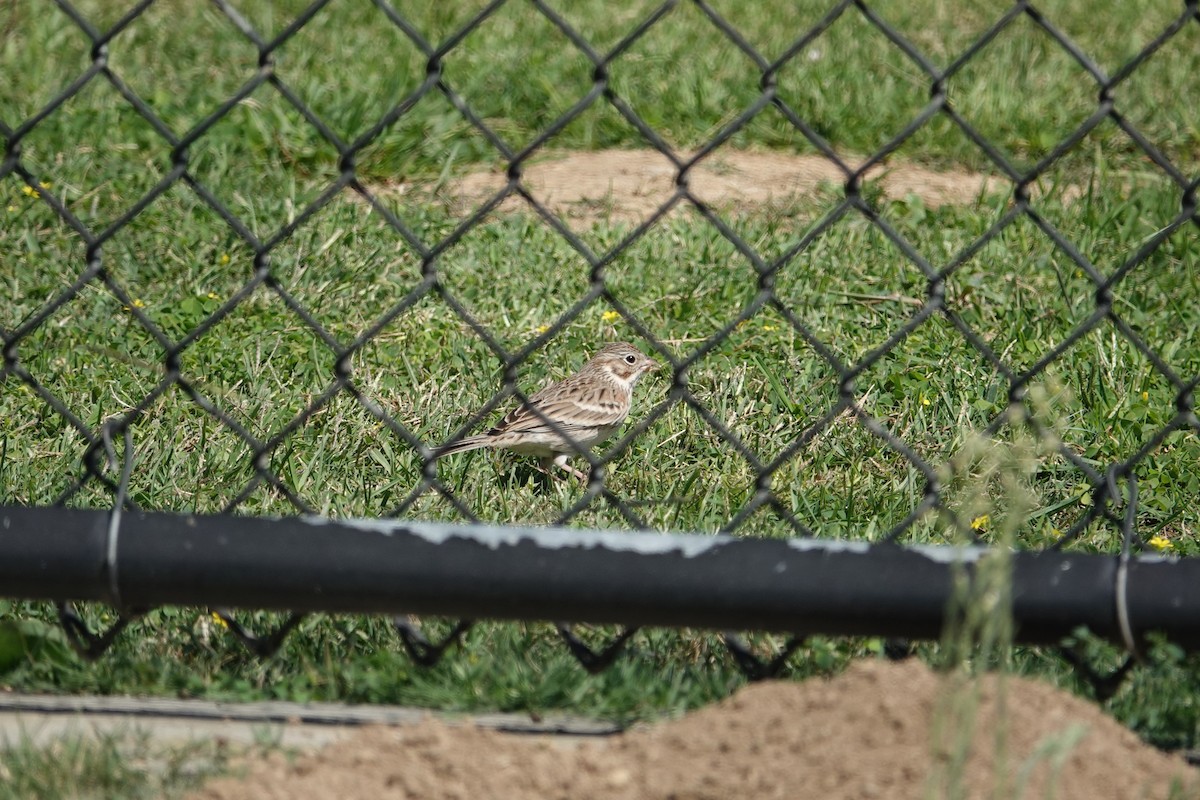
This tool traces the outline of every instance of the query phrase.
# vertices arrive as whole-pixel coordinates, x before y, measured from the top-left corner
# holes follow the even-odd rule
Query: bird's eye
[[[631,365],[635,364],[636,360],[636,356],[629,354],[624,359],[626,363]]]

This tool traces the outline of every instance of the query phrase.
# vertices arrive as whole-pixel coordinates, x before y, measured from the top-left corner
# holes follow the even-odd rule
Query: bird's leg
[[[551,470],[551,467],[555,465],[556,457],[539,458],[536,469],[554,481],[563,480],[565,479],[557,473]]]
[[[572,466],[567,463],[568,454],[564,453],[559,453],[554,456],[549,458],[541,459],[541,464],[544,471],[550,474],[548,469],[550,464],[559,467],[572,475],[581,482],[586,483],[588,479],[588,475]]]

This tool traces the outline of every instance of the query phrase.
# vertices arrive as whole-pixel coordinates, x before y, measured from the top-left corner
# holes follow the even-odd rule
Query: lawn
[[[0,770],[0,799],[9,800],[107,797],[128,800],[160,800],[176,798],[200,786],[206,778],[236,770],[228,744],[217,741],[165,745],[146,734],[132,732],[119,734],[78,735],[43,745],[27,742],[4,748],[4,763]]]
[[[1200,375],[1200,229],[1181,216],[1180,174],[1193,181],[1200,167],[1195,76],[1200,70],[1200,24],[1193,20],[1108,92],[1131,134],[1109,117],[1036,175],[1028,207],[976,250],[972,244],[1013,211],[1011,187],[960,207],[889,198],[867,181],[856,209],[838,185],[762,207],[717,207],[722,230],[695,210],[670,215],[631,240],[635,222],[566,220],[585,253],[534,212],[487,215],[471,226],[452,179],[469,171],[499,169],[533,141],[546,151],[650,146],[634,117],[682,153],[722,136],[721,151],[834,152],[854,164],[891,142],[891,162],[1006,174],[945,112],[902,141],[892,141],[930,103],[931,76],[853,5],[772,74],[779,101],[728,132],[762,97],[762,71],[829,11],[820,5],[716,4],[711,12],[741,32],[743,50],[695,3],[678,3],[633,41],[619,44],[657,5],[573,3],[560,20],[604,54],[614,103],[599,95],[560,129],[553,123],[592,91],[596,67],[535,4],[506,2],[460,37],[454,36],[479,10],[464,2],[395,6],[427,46],[414,43],[371,2],[329,2],[270,53],[271,83],[255,46],[215,5],[155,3],[107,43],[107,69],[156,116],[152,125],[100,74],[27,131],[28,121],[92,64],[90,40],[63,12],[23,0],[0,9],[0,137],[14,156],[0,166],[0,331],[19,332],[0,384],[0,501],[109,508],[113,495],[95,480],[76,490],[87,429],[137,409],[130,497],[139,507],[177,511],[413,517],[628,528],[631,521],[609,502],[576,509],[581,487],[538,481],[521,458],[476,452],[439,463],[440,479],[461,505],[421,489],[422,460],[405,433],[435,445],[458,433],[505,386],[502,364],[471,323],[511,354],[538,345],[515,369],[525,394],[576,369],[603,341],[626,339],[686,366],[686,393],[661,376],[640,385],[633,417],[641,434],[615,443],[607,485],[647,529],[787,535],[945,543],[963,535],[933,514],[899,529],[937,474],[944,504],[985,540],[1040,549],[1071,533],[1069,547],[1115,553],[1120,531],[1091,515],[1093,475],[1138,454],[1139,534],[1181,555],[1197,554],[1200,442],[1195,429],[1174,430],[1180,385]],[[157,609],[93,666],[73,658],[49,628],[24,628],[40,657],[10,663],[0,682],[18,689],[399,702],[458,709],[568,709],[628,720],[711,701],[744,681],[712,635],[645,631],[610,671],[587,678],[545,625],[482,624],[436,669],[414,667],[385,619],[309,618],[268,661],[241,652],[202,609]],[[955,111],[1017,172],[1037,165],[1097,110],[1098,81],[1028,15],[1020,15],[943,83]],[[1196,663],[1165,646],[1112,702],[1112,711],[1154,742],[1197,745]],[[1178,3],[1111,4],[1103,32],[1073,3],[1038,6],[1107,75],[1115,75],[1180,15]],[[935,68],[951,66],[1005,11],[950,13],[938,2],[870,6]],[[816,639],[793,657],[792,675],[820,673],[881,649],[879,640]],[[303,3],[246,3],[241,14],[264,42],[292,29]],[[1070,669],[1049,651],[1019,650],[1008,659],[1019,669],[1080,689]],[[116,2],[75,4],[98,31],[122,17]],[[0,600],[3,619],[53,619],[50,608]],[[104,239],[90,264],[88,246],[45,197]],[[1015,376],[1032,369],[1025,403],[1007,410],[1010,382],[996,363]],[[753,507],[759,469],[770,463],[775,506]],[[1098,286],[1113,275],[1111,317],[1092,323]],[[945,310],[924,315],[932,271],[944,277]],[[837,411],[842,377],[853,367],[856,416]],[[325,193],[350,165],[363,192]],[[348,356],[351,389],[332,392],[339,355]],[[869,417],[912,452],[906,456],[860,422]],[[180,344],[177,380],[163,382],[166,353]],[[397,120],[385,116],[421,88],[427,89]],[[433,53],[446,92],[426,80]],[[94,606],[84,613],[99,628],[112,613]],[[146,196],[153,197],[131,220],[109,228]],[[187,176],[156,190],[186,158]],[[261,631],[280,617],[244,614]],[[261,447],[273,486],[252,463]],[[804,119],[815,144],[788,119]],[[1117,656],[1092,643],[1101,663]]]

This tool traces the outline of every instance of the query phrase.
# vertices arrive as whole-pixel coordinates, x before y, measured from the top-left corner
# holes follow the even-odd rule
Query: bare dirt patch
[[[676,167],[654,150],[606,150],[602,151],[551,153],[526,165],[521,182],[556,214],[588,223],[603,219],[638,222],[648,217],[669,200],[675,190]],[[704,202],[717,208],[759,207],[811,196],[823,184],[844,185],[846,176],[829,161],[819,156],[735,151],[722,152],[705,159],[689,172],[689,190]],[[987,194],[1009,190],[1009,184],[994,177],[961,171],[936,171],[909,164],[876,166],[867,173],[867,180],[877,181],[886,197],[899,200],[913,194],[931,208],[949,204],[968,205]],[[505,175],[494,172],[475,172],[450,181],[440,195],[465,208],[475,207],[505,186]],[[501,213],[527,208],[522,200],[511,196],[497,209]],[[420,186],[394,185],[391,191],[420,191]]]
[[[1021,678],[985,679],[963,688],[913,660],[897,664],[875,661],[857,663],[841,676],[798,683],[773,682],[750,686],[723,702],[680,718],[609,738],[576,743],[448,725],[431,720],[412,727],[367,729],[349,740],[290,762],[279,754],[251,764],[245,779],[220,778],[190,797],[194,800],[267,800],[377,798],[381,800],[526,799],[723,800],[736,797],[840,799],[950,797],[979,798],[1052,797],[1062,800],[1200,797],[1200,772],[1147,746],[1094,705],[1047,686]]]

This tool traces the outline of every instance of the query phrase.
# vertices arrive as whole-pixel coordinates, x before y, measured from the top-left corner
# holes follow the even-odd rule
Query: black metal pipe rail
[[[977,547],[907,547],[802,539],[781,540],[388,521],[337,521],[308,517],[274,519],[125,512],[114,526],[111,512],[0,506],[0,596],[25,599],[105,601],[125,610],[172,604],[336,612],[433,614],[477,618],[541,620],[925,638],[939,637],[947,621],[959,576],[970,575],[990,551]],[[1012,609],[1016,642],[1055,643],[1083,625],[1097,635],[1123,642],[1122,613],[1134,640],[1156,630],[1187,649],[1200,649],[1200,561],[1145,555],[1122,562],[1118,556],[1056,552],[1012,553]]]

